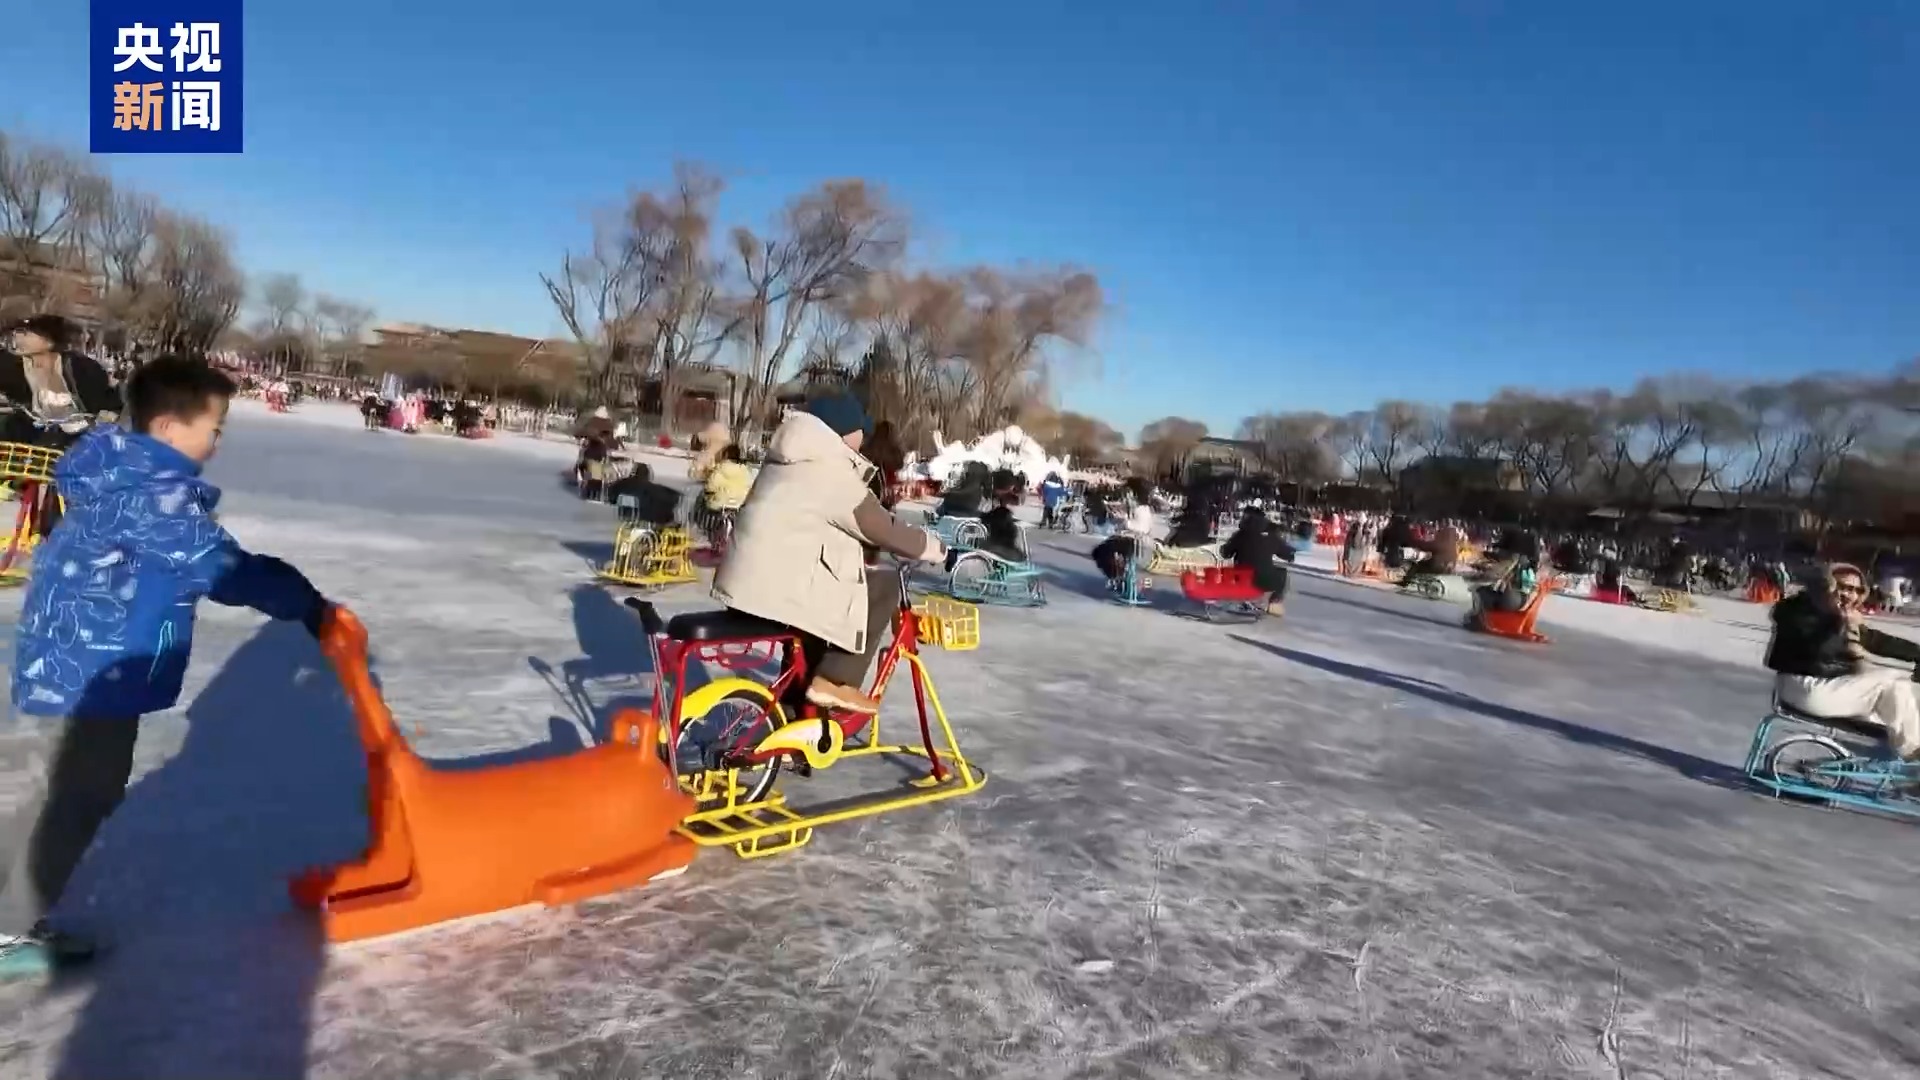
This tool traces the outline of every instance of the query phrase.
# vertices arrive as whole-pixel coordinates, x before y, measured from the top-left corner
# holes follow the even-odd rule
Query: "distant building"
[[[1401,491],[1417,501],[1421,495],[1435,495],[1502,492],[1519,494],[1527,489],[1525,472],[1509,461],[1496,458],[1471,458],[1448,455],[1436,455],[1423,458],[1402,469],[1399,479]]]
[[[28,244],[0,236],[0,321],[46,312],[63,315],[91,329],[98,325],[101,316],[99,284],[78,249],[47,244]]]
[[[1256,441],[1231,439],[1206,435],[1186,455],[1186,470],[1190,473],[1197,467],[1204,467],[1214,473],[1224,472],[1242,475],[1250,475],[1262,471],[1261,458],[1262,445]]]

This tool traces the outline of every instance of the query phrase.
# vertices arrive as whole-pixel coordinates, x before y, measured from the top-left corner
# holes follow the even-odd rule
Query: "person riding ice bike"
[[[1400,581],[1401,588],[1412,589],[1420,587],[1424,582],[1449,576],[1455,573],[1463,541],[1462,532],[1452,521],[1443,523],[1435,532],[1431,540],[1411,545],[1421,549],[1422,553],[1406,570]]]
[[[0,442],[27,444],[62,451],[96,422],[116,419],[122,400],[105,369],[93,359],[72,349],[79,333],[70,320],[43,314],[15,322],[0,333]],[[36,535],[45,535],[59,518],[59,502],[51,484],[40,484],[32,496],[41,500],[32,518]]]
[[[1772,610],[1773,633],[1764,662],[1775,674],[1775,691],[1783,704],[1814,717],[1870,717],[1884,726],[1888,743],[1901,758],[1920,759],[1920,711],[1915,684],[1898,671],[1871,664],[1870,655],[1910,662],[1920,661],[1920,644],[1868,627],[1864,607],[1868,589],[1863,572],[1849,564],[1835,564],[1807,588],[1776,603]]]
[[[875,467],[858,453],[872,427],[864,407],[851,395],[839,394],[818,399],[788,417],[771,436],[764,464],[736,518],[731,547],[715,578],[712,597],[728,608],[793,628],[798,633],[811,681],[794,691],[815,706],[872,714],[879,703],[860,689],[874,656],[891,637],[889,630],[900,610],[901,580],[895,573],[869,572],[867,549],[877,549],[914,562],[941,562],[946,554],[937,536],[901,523],[881,506],[868,484]]]

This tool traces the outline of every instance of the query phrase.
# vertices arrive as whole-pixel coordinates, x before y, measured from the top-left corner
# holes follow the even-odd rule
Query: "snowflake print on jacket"
[[[55,483],[66,504],[65,514],[36,552],[16,645],[12,697],[18,711],[39,716],[126,717],[167,709],[177,702],[190,652],[197,603],[203,596],[225,605],[250,607],[277,619],[302,619],[323,602],[303,575],[277,558],[246,552],[211,516],[221,493],[202,478],[200,464],[156,439],[102,423],[78,440],[55,465]]]

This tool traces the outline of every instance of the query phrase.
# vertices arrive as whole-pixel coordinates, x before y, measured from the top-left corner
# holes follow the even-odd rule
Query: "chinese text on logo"
[[[91,149],[99,153],[239,153],[243,144],[241,100],[241,5],[239,0],[180,0],[142,3],[138,0],[94,0],[91,13],[92,77]]]

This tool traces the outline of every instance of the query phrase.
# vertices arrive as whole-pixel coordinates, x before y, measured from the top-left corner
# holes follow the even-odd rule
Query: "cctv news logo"
[[[92,0],[90,16],[90,149],[95,153],[241,153],[244,147],[242,0]]]

